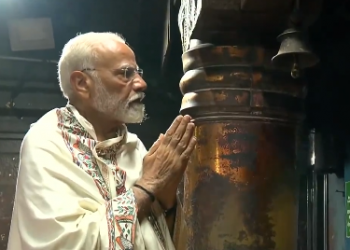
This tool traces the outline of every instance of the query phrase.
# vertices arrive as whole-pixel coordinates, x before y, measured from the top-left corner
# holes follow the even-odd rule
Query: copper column
[[[178,209],[174,238],[177,250],[297,250],[298,203],[298,176],[296,168],[297,135],[298,125],[302,118],[303,110],[304,84],[302,80],[291,79],[289,72],[282,72],[272,67],[271,59],[278,51],[278,44],[270,47],[251,42],[246,43],[233,34],[216,32],[211,36],[203,31],[194,30],[192,37],[206,33],[198,40],[192,40],[182,56],[184,75],[180,83],[180,88],[184,96],[181,107],[181,114],[189,114],[195,119],[198,144],[179,190],[180,205]],[[235,46],[217,45],[213,42],[205,43],[200,41],[217,38],[226,34]],[[199,26],[214,27],[210,22],[214,15],[206,15],[208,20],[199,21]],[[221,13],[215,10],[211,13]],[[228,41],[227,37],[221,40]]]

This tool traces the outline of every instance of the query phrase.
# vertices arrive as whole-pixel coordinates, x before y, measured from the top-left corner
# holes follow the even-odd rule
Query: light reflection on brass
[[[238,77],[244,80],[249,80],[250,78],[250,74],[249,74],[242,72],[231,72],[230,75],[231,77],[235,76],[233,77]]]
[[[185,201],[185,218],[192,221],[196,216],[205,221],[198,221],[202,230],[206,232],[209,238],[197,238],[193,241],[194,246],[208,246],[207,250],[216,247],[224,250],[224,241],[230,242],[234,246],[251,246],[257,244],[268,249],[294,249],[296,242],[292,232],[296,232],[296,213],[295,184],[292,153],[289,158],[278,157],[279,151],[284,148],[284,143],[290,143],[294,135],[294,129],[290,127],[282,127],[278,129],[270,128],[265,123],[257,123],[250,125],[245,122],[240,122],[232,129],[232,123],[203,124],[198,126],[196,133],[198,140],[197,150],[186,173],[185,191],[188,195]],[[281,140],[278,136],[265,140],[261,128],[269,130],[285,136],[285,141]],[[202,233],[197,233],[189,228],[190,237],[198,237]],[[238,135],[236,139],[231,138],[234,134]],[[217,139],[222,138],[225,133],[227,139]],[[284,230],[287,224],[290,230]],[[248,130],[240,129],[248,126]],[[247,138],[244,133],[249,133]]]
[[[224,76],[220,75],[206,75],[205,80],[208,81],[212,82],[221,81],[224,79]]]
[[[249,94],[245,92],[243,93],[241,94],[243,95],[237,95],[235,98],[235,100],[239,103],[243,103],[248,97],[249,99]]]

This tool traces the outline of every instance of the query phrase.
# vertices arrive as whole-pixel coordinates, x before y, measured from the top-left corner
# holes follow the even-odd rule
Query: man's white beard
[[[124,123],[140,123],[144,121],[145,113],[145,105],[141,103],[130,103],[129,104],[130,100],[123,101],[117,96],[110,94],[102,83],[98,78],[95,82],[96,84],[96,95],[93,101],[93,105],[96,110],[114,119]],[[144,94],[140,92],[140,98],[144,96]]]

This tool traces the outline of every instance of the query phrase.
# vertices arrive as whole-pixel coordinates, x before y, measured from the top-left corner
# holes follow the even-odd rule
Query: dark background
[[[146,103],[147,112],[150,119],[143,125],[130,125],[130,130],[138,134],[143,140],[146,146],[150,146],[160,133],[165,131],[172,120],[178,113],[180,107],[181,95],[178,86],[179,77],[181,77],[181,51],[176,55],[176,60],[180,65],[176,70],[178,77],[170,76],[165,77],[162,73],[162,64],[164,60],[165,43],[164,38],[167,25],[165,21],[168,7],[167,1],[146,0],[122,0],[114,1],[106,0],[97,5],[97,1],[87,0],[67,1],[69,0],[51,1],[32,0],[34,1],[0,1],[0,57],[13,57],[28,58],[58,61],[62,49],[65,43],[79,32],[83,33],[91,31],[98,32],[108,31],[121,33],[136,53],[139,65],[144,69],[145,77],[149,87],[147,92]],[[58,87],[57,76],[57,65],[50,63],[38,63],[27,61],[0,59],[0,116],[39,117],[47,111],[55,107],[65,105],[66,100],[62,98]],[[15,18],[35,18],[38,17],[51,17],[54,33],[55,49],[49,50],[12,52],[8,35],[7,20]],[[15,108],[11,109],[6,106],[10,101],[14,97]],[[177,44],[181,45],[180,39],[176,39]]]
[[[66,0],[54,1],[30,0],[32,1],[19,0],[15,1],[0,1],[0,56],[9,56],[29,58],[57,60],[65,43],[79,32],[97,31],[107,31],[118,32],[125,36],[128,42],[137,54],[139,63],[145,72],[145,77],[149,86],[146,102],[150,118],[149,122],[168,124],[177,113],[180,107],[181,99],[178,83],[182,75],[181,52],[181,43],[177,25],[177,11],[180,1],[138,0],[106,0],[99,4],[92,0],[82,0],[70,1]],[[309,31],[311,43],[322,61],[314,68],[306,71],[309,87],[307,102],[308,106],[308,116],[311,126],[338,127],[345,133],[348,123],[342,114],[349,108],[347,84],[349,80],[350,30],[350,2],[342,0],[325,0],[323,4],[323,10],[316,23],[312,25]],[[41,93],[58,91],[57,82],[56,65],[39,63],[0,60],[0,91],[11,91],[12,96],[18,95],[17,103],[24,101],[26,94],[30,92]],[[56,49],[52,50],[11,52],[6,21],[13,18],[27,18],[29,17],[51,17],[53,26]],[[55,107],[55,102],[48,106],[36,99],[36,106],[24,107],[17,106],[17,112],[27,116],[37,115],[37,110],[43,111]],[[155,125],[154,132],[147,130],[146,142],[148,146],[156,134],[166,129],[165,125],[159,127]],[[0,114],[8,114],[9,110],[5,106],[8,101],[0,93]],[[170,33],[167,40],[165,31],[170,22]],[[171,14],[169,23],[166,19],[169,5]],[[141,127],[136,126],[136,131],[142,136]]]

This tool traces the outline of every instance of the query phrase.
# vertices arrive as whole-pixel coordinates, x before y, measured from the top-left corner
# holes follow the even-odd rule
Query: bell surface
[[[276,38],[281,42],[281,45],[278,54],[272,58],[273,64],[278,68],[289,70],[292,68],[295,63],[297,63],[300,69],[304,69],[315,65],[319,62],[319,58],[312,52],[307,43],[303,32],[299,30],[291,28],[287,30],[280,35]]]

